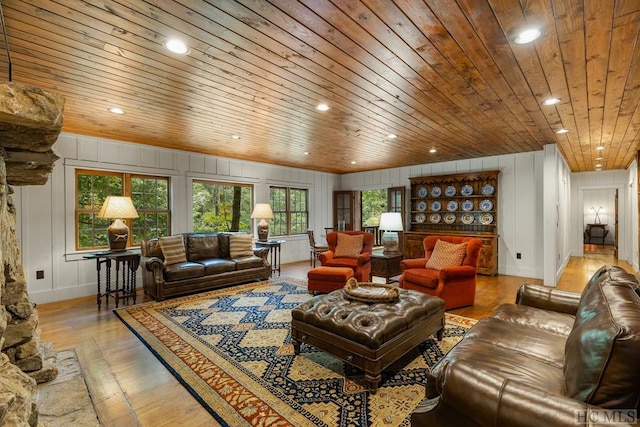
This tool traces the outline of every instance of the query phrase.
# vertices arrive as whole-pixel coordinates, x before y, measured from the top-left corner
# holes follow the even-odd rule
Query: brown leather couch
[[[412,416],[412,426],[529,426],[613,425],[636,425],[636,414],[640,414],[640,284],[635,276],[616,266],[604,266],[594,274],[581,294],[561,291],[546,287],[528,284],[520,286],[516,303],[500,305],[490,317],[478,321],[446,356],[435,365],[427,382],[427,397]]]
[[[146,240],[141,246],[141,266],[144,292],[157,300],[162,300],[169,297],[222,287],[254,280],[265,280],[270,277],[272,269],[267,257],[269,248],[255,248],[253,256],[234,259],[230,259],[229,244],[230,233],[183,233],[187,262],[165,265],[163,255],[157,238]]]

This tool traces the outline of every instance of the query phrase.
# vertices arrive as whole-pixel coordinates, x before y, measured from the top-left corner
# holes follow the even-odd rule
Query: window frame
[[[278,234],[272,229],[270,229],[270,236],[285,236],[302,235],[306,234],[309,226],[309,188],[280,186],[273,185],[269,187],[269,200],[275,218],[279,214],[285,216],[285,221],[286,225],[285,230],[285,234]],[[291,191],[297,191],[304,192],[304,203],[306,210],[292,210],[291,206],[292,202]],[[276,209],[276,203],[274,202],[272,190],[285,191],[285,210],[280,210]],[[292,232],[292,219],[293,215],[302,215],[306,218],[304,229],[297,232]]]
[[[79,195],[78,180],[80,175],[88,175],[114,177],[121,177],[121,188],[120,194],[106,194],[109,196],[127,196],[132,197],[132,184],[131,180],[137,178],[146,179],[165,180],[167,183],[167,210],[140,210],[139,212],[150,213],[148,212],[166,213],[167,217],[167,235],[171,234],[172,215],[171,202],[171,177],[167,176],[97,169],[74,168],[74,245],[75,251],[93,251],[109,248],[108,244],[100,246],[80,247],[80,223],[79,219],[81,214],[92,214],[97,216],[102,206],[103,202],[92,208],[78,208],[78,195]],[[130,248],[139,246],[141,242],[133,242],[134,231],[134,219],[122,219],[130,230],[126,247]],[[108,218],[106,227],[111,223]],[[95,231],[95,224],[92,229]],[[145,236],[148,237],[158,237],[156,236]],[[106,228],[104,232],[106,236]]]

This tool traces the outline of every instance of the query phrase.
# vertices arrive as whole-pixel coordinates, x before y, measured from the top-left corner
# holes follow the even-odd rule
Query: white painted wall
[[[14,202],[18,211],[17,230],[30,297],[36,304],[96,294],[96,278],[95,261],[83,259],[82,252],[75,251],[74,210],[75,193],[74,172],[76,168],[120,171],[125,172],[171,176],[172,218],[172,231],[176,233],[192,231],[191,192],[193,178],[254,184],[254,202],[268,201],[269,185],[290,186],[309,189],[310,203],[310,228],[321,230],[332,221],[332,191],[339,189],[340,175],[265,164],[158,148],[112,140],[62,133],[53,148],[60,157],[47,184],[40,186],[15,187]],[[308,237],[304,235],[284,236],[281,257],[283,263],[308,259]],[[36,280],[36,270],[44,270],[44,279]]]
[[[191,181],[195,179],[252,183],[255,187],[255,202],[267,201],[269,185],[280,185],[308,188],[310,197],[310,229],[319,230],[332,223],[333,190],[359,190],[405,186],[409,197],[409,177],[493,170],[500,170],[498,203],[499,273],[532,278],[543,278],[546,285],[555,285],[571,255],[582,256],[583,215],[578,213],[581,189],[614,187],[620,190],[619,204],[620,258],[629,261],[638,271],[638,212],[637,165],[635,161],[626,171],[589,172],[572,174],[555,145],[548,145],[541,151],[339,175],[157,148],[123,142],[63,133],[53,148],[60,157],[48,182],[42,186],[15,187],[13,198],[18,212],[16,232],[21,243],[24,267],[31,299],[37,304],[96,294],[96,275],[94,261],[84,260],[74,247],[74,205],[75,195],[74,168],[82,168],[165,175],[172,177],[172,230],[177,233],[191,231]],[[283,263],[308,259],[308,239],[304,236],[285,236],[281,254]],[[45,270],[45,279],[35,280],[35,270]],[[516,253],[522,253],[522,259],[516,259]]]
[[[482,171],[499,170],[498,199],[498,220],[499,248],[498,271],[502,274],[539,278],[543,278],[542,211],[543,156],[542,151],[430,164],[341,175],[341,190],[360,190],[403,186],[407,188],[407,198],[410,187],[409,178],[413,177]],[[516,253],[521,253],[521,259],[516,259]]]

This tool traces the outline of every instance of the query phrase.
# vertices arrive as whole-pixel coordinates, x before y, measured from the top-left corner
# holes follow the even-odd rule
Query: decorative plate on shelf
[[[426,219],[426,215],[423,213],[419,213],[415,215],[415,221],[418,223],[424,223]]]
[[[455,187],[451,185],[450,185],[446,187],[445,191],[445,195],[448,197],[453,197],[456,193],[457,191]]]
[[[452,213],[448,213],[444,215],[444,222],[448,224],[450,224],[454,223],[456,219],[456,215]]]
[[[430,222],[433,223],[439,223],[441,220],[441,215],[438,213],[434,213],[430,215]]]
[[[431,188],[431,196],[434,197],[439,197],[442,195],[442,191],[440,187],[436,186]]]
[[[481,201],[479,206],[481,211],[488,211],[492,210],[493,206],[493,204],[491,200],[487,199]]]
[[[450,211],[454,211],[458,210],[458,202],[455,200],[450,200],[447,204],[447,210]]]
[[[434,211],[440,211],[442,207],[441,202],[439,201],[433,201],[431,204],[431,210]]]
[[[426,187],[420,187],[418,190],[418,197],[423,197],[421,198],[427,197],[428,193],[428,192]]]
[[[494,194],[495,189],[493,185],[489,184],[485,184],[482,188],[481,191],[483,195],[490,195]]]
[[[461,215],[461,221],[465,224],[472,224],[474,221],[474,217],[473,215],[469,213],[466,213]]]
[[[462,204],[462,210],[465,211],[471,211],[474,209],[474,205],[472,201],[470,200],[465,200]]]
[[[473,188],[472,186],[467,184],[468,185],[464,185],[461,189],[461,195],[466,196],[473,194]]]
[[[480,220],[481,224],[486,225],[491,224],[493,221],[493,215],[489,213],[485,213],[480,216]]]
[[[425,211],[427,207],[427,203],[424,201],[420,201],[417,205],[417,210],[421,211]]]

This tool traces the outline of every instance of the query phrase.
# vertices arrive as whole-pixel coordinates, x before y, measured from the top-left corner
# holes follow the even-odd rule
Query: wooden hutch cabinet
[[[495,275],[498,269],[498,236],[497,232],[498,214],[498,171],[480,172],[410,178],[411,188],[411,217],[409,231],[404,233],[404,258],[417,258],[424,257],[423,240],[426,235],[458,235],[478,238],[482,243],[478,265],[478,274]]]

